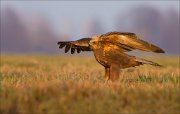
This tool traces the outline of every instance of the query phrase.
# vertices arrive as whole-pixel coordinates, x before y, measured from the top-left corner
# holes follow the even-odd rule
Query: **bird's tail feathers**
[[[159,64],[152,61],[147,60],[143,59],[136,58],[136,62],[137,61],[143,64],[149,64],[154,66],[158,66],[162,67],[163,66]]]

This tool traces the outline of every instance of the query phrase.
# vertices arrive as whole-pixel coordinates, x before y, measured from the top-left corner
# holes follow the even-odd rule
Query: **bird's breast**
[[[94,51],[94,55],[96,59],[101,65],[105,66],[109,66],[108,60],[107,57],[107,53],[102,49],[97,49],[95,50]]]

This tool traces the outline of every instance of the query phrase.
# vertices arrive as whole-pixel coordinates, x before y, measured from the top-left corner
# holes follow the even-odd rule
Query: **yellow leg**
[[[110,68],[106,67],[105,68],[105,83],[107,83],[110,78]]]

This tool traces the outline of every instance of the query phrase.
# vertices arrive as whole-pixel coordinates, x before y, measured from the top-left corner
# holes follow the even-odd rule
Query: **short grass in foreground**
[[[0,112],[5,114],[10,113],[86,113],[175,113],[180,114],[180,74],[179,61],[178,57],[144,57],[146,58],[164,65],[162,68],[146,65],[135,68],[126,69],[122,71],[118,82],[110,84],[104,84],[104,70],[102,66],[97,63],[93,57],[81,56],[56,56],[18,55],[14,56],[8,55],[1,55],[0,78],[1,87],[0,88]]]

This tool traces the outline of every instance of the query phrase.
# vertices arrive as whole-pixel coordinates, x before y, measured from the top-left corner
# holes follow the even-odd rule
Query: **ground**
[[[104,68],[96,62],[93,56],[85,56],[43,55],[1,55],[0,78],[1,87],[0,88],[0,112],[5,114],[10,113],[82,113],[142,113],[157,113],[180,114],[180,75],[179,58],[174,56],[161,56],[157,57],[149,56],[142,57],[157,62],[164,67],[156,67],[148,65],[144,65],[139,67],[122,70],[119,80],[115,83],[111,83],[105,84],[104,75]]]

